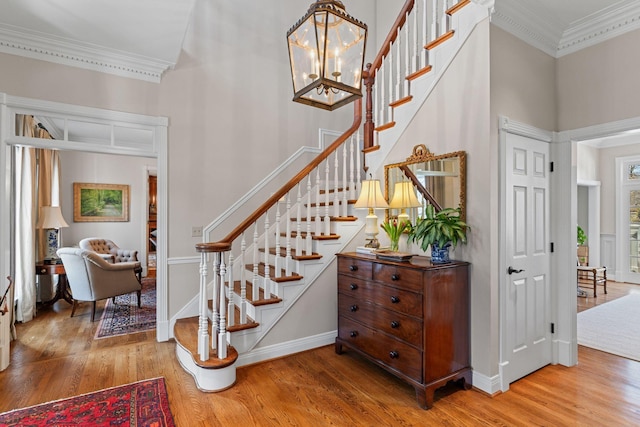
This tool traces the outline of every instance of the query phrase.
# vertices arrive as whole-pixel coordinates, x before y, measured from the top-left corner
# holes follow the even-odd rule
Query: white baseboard
[[[264,347],[257,348],[246,353],[239,355],[237,363],[237,366],[243,366],[268,360],[320,347],[335,343],[335,339],[337,336],[337,330],[324,333],[299,339]]]
[[[501,391],[500,382],[500,376],[496,375],[492,377],[489,377],[476,371],[472,371],[472,381],[473,387],[478,389],[490,395],[493,395]]]

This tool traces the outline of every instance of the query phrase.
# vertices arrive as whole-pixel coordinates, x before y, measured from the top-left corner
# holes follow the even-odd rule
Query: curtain
[[[27,322],[35,316],[37,299],[34,267],[37,260],[43,259],[46,252],[45,230],[36,230],[39,208],[43,206],[59,206],[59,179],[60,169],[58,152],[51,150],[19,146],[15,146],[13,150],[15,210],[15,260],[16,264],[15,291],[15,301],[16,311],[14,321]],[[35,120],[32,116],[16,115],[16,135],[20,136],[51,139],[47,131],[39,127]]]

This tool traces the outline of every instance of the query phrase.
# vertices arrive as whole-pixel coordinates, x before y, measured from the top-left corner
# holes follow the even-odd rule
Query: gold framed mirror
[[[437,155],[430,152],[423,143],[414,147],[411,155],[403,162],[385,165],[385,197],[393,207],[386,211],[385,218],[395,217],[403,212],[404,208],[400,207],[401,202],[393,203],[395,188],[407,187],[407,182],[411,183],[410,188],[414,190],[419,202],[407,207],[411,212],[410,219],[415,223],[415,218],[423,216],[423,210],[427,203],[433,204],[437,210],[444,208],[461,208],[461,219],[466,220],[466,152],[460,151]]]

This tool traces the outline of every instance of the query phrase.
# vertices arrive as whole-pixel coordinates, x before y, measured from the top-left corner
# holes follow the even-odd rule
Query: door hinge
[[[554,161],[550,162],[550,172],[554,172],[554,162],[552,162]]]
[[[550,245],[550,252],[553,253],[554,251],[554,242],[551,242]]]
[[[553,323],[551,323],[551,332],[552,334],[555,333],[555,324]]]

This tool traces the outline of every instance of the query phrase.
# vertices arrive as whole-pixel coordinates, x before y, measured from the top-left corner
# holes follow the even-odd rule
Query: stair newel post
[[[325,212],[324,221],[324,230],[323,235],[330,235],[330,186],[329,181],[330,177],[330,173],[329,156],[325,161]]]
[[[339,150],[336,150],[334,154],[334,169],[333,192],[334,195],[333,200],[333,217],[340,217],[339,204],[339,196],[338,192],[339,182]]]
[[[306,226],[305,249],[306,255],[311,255],[312,253],[312,217],[311,195],[312,191],[311,175],[307,175],[307,205],[306,220],[307,218]]]
[[[252,301],[257,301],[259,298],[259,270],[258,239],[258,223],[256,222],[254,227],[253,246],[253,269],[252,292]]]
[[[218,295],[222,292],[220,280],[220,274],[221,252],[214,252],[213,279],[212,310],[212,333],[211,346],[215,349],[217,345],[217,335],[219,331],[220,322],[218,305],[220,296]]]
[[[207,304],[208,300],[207,295],[207,277],[208,273],[207,262],[207,253],[203,252],[202,251],[199,272],[200,272],[199,315],[198,342],[198,353],[201,361],[207,361],[209,358],[209,344],[208,321],[207,313],[208,309]]]
[[[240,323],[244,325],[247,321],[247,309],[246,286],[246,270],[245,266],[246,256],[246,246],[245,233],[243,232],[241,236],[241,240],[240,279],[240,296],[241,300],[240,307]]]
[[[321,207],[322,203],[321,198],[321,190],[320,171],[319,167],[316,167],[316,175],[315,179],[316,187],[315,191],[316,195],[315,199],[316,201],[316,205],[315,228],[315,235],[320,236],[322,232]]]
[[[296,256],[302,256],[302,200],[300,184],[299,182],[297,186],[296,205],[296,229],[295,252]]]
[[[219,302],[218,304],[220,308],[217,341],[217,353],[218,359],[225,359],[227,356],[226,322],[226,305],[224,288],[225,278],[227,271],[224,261],[224,253],[221,252],[216,254],[218,255],[220,260],[219,267]]]
[[[275,232],[275,245],[274,276],[275,278],[281,277],[282,264],[281,247],[280,239],[281,227],[281,223],[280,200],[276,204],[276,209]]]
[[[341,203],[342,209],[342,216],[348,216],[348,200],[347,193],[349,188],[347,180],[347,170],[348,156],[347,149],[348,144],[346,141],[343,145],[342,154],[342,166],[343,164],[342,173],[342,188],[343,186],[342,195],[342,199]]]
[[[265,299],[270,297],[271,289],[270,261],[269,240],[270,229],[269,216],[269,211],[265,212],[264,229],[264,243],[265,247],[264,256],[264,278],[263,283],[264,295]]]
[[[291,275],[292,254],[291,239],[291,222],[290,218],[287,218],[286,225],[286,248],[285,271],[285,275],[287,276]],[[290,192],[288,192],[286,198],[286,211],[287,215],[290,215],[291,209],[291,203]]]
[[[228,261],[228,270],[227,303],[228,304],[227,311],[228,316],[227,321],[227,325],[232,327],[235,323],[235,314],[233,298],[234,280],[233,268],[234,264],[234,258],[232,253],[230,251]]]

